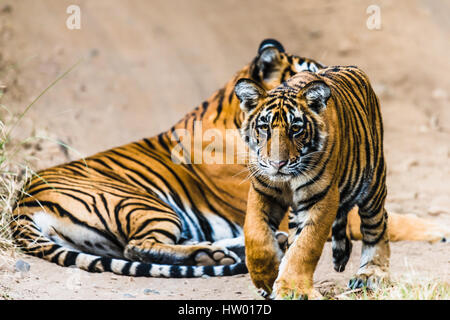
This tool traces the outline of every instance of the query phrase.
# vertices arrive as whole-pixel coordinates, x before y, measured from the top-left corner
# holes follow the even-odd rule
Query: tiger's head
[[[258,49],[258,53],[251,63],[249,72],[250,78],[257,82],[266,90],[273,89],[297,73],[303,71],[307,71],[316,72],[320,69],[324,68],[324,65],[312,59],[302,57],[286,53],[284,48],[281,43],[274,39],[266,39],[261,42]]]
[[[331,94],[330,88],[318,75],[308,72],[302,72],[275,88],[268,91],[251,79],[240,79],[235,86],[235,92],[240,102],[240,106],[246,116],[241,127],[241,134],[250,149],[250,158],[249,163],[251,171],[264,175],[273,181],[286,181],[307,171],[310,166],[314,165],[315,157],[323,150],[328,128],[323,114]]]

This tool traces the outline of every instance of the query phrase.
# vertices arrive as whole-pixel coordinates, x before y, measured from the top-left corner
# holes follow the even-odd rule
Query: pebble
[[[347,56],[352,50],[353,52],[354,45],[351,41],[347,40],[342,40],[338,45],[337,51],[339,55],[343,56]]]
[[[89,55],[91,58],[97,57],[99,54],[99,50],[95,48],[94,48],[90,50]]]
[[[123,294],[124,297],[129,298],[135,298],[137,297],[133,295],[128,293]]]
[[[430,116],[429,123],[429,127],[434,130],[438,130],[439,132],[440,128],[439,119],[438,115],[434,114]]]
[[[410,159],[406,159],[401,165],[401,170],[404,171],[408,171],[410,168],[415,167],[419,165],[419,161],[413,158],[408,158]]]
[[[160,294],[160,292],[156,290],[152,289],[144,289],[143,293],[146,295],[153,294]]]
[[[14,268],[16,272],[28,272],[30,269],[30,264],[22,260],[17,260],[15,264]]]
[[[11,13],[12,11],[13,10],[11,5],[7,4],[3,6],[1,10],[2,13]]]
[[[446,209],[442,207],[436,206],[430,206],[428,209],[427,213],[432,216],[437,216],[443,213],[446,213]]]

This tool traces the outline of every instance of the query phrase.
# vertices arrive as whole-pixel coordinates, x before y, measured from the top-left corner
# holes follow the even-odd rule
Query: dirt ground
[[[36,170],[162,132],[219,88],[238,70],[254,58],[260,40],[270,37],[280,40],[289,52],[314,58],[328,65],[358,65],[368,74],[380,98],[385,128],[385,153],[388,165],[388,211],[402,213],[413,213],[450,227],[450,62],[448,56],[450,49],[450,3],[444,0],[360,1],[243,1],[159,1],[1,0],[0,5],[0,66],[10,66],[0,76],[0,83],[9,89],[1,102],[14,112],[19,113],[49,84],[76,62],[82,61],[72,72],[48,91],[33,107],[21,123],[17,135],[24,136],[36,131],[68,144],[72,148],[66,155],[57,146],[43,150]],[[4,254],[0,256],[0,286],[1,298],[22,299],[253,299],[257,297],[248,275],[219,278],[183,279],[157,279],[120,277],[109,273],[95,274],[59,266],[31,257],[11,257]],[[392,243],[392,276],[413,275],[417,277],[431,277],[450,283],[450,251],[447,243]],[[344,273],[333,272],[330,247],[327,243],[315,275],[316,285],[344,284],[357,269],[361,243],[355,243],[352,257]],[[68,30],[66,7],[75,3],[81,7],[81,30]],[[369,5],[378,5],[381,11],[381,29],[371,31],[365,23],[371,14],[365,13]],[[14,272],[14,260],[21,258],[31,265],[29,272]]]

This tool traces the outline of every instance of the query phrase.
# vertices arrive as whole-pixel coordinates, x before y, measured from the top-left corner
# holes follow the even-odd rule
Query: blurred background
[[[339,0],[283,0],[279,1],[259,0],[239,1],[175,0],[84,0],[0,0],[0,87],[5,93],[0,103],[17,115],[61,74],[82,59],[80,64],[39,99],[18,126],[17,135],[40,132],[66,144],[76,151],[64,152],[40,146],[41,154],[48,158],[37,163],[38,169],[91,154],[159,133],[165,130],[224,85],[237,71],[252,60],[262,39],[271,37],[279,40],[288,52],[318,60],[327,65],[357,65],[367,73],[380,99],[385,128],[385,151],[388,167],[388,210],[402,213],[415,213],[449,225],[450,155],[450,2],[446,0],[361,0],[357,1]],[[66,24],[71,14],[65,11],[71,5],[78,5],[81,11],[80,29],[69,29]],[[378,26],[372,24],[378,16]],[[378,14],[369,8],[379,9]]]
[[[113,0],[79,1],[71,0],[0,0],[0,64],[3,68],[0,80],[9,91],[1,102],[14,112],[20,112],[54,80],[79,60],[84,59],[73,71],[54,86],[33,106],[21,124],[23,134],[30,130],[45,130],[78,152],[69,155],[73,159],[156,134],[167,129],[185,114],[222,87],[237,71],[252,60],[262,39],[272,37],[282,42],[288,52],[316,59],[327,65],[358,65],[368,74],[380,98],[385,125],[390,191],[400,194],[400,198],[428,197],[429,201],[438,194],[449,195],[450,74],[450,2],[443,0],[362,1],[324,0],[305,1],[291,0],[276,1],[260,0],[241,1],[233,0],[217,1],[195,0],[186,1],[138,0],[125,1]],[[80,29],[69,29],[66,24],[71,14],[65,11],[73,3],[81,9]],[[379,7],[379,25],[370,29],[373,16],[369,6]],[[407,205],[406,211],[424,211],[415,201]]]

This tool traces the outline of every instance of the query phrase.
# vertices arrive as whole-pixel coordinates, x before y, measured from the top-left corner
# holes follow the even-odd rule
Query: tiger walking
[[[313,286],[313,273],[331,229],[334,264],[337,271],[344,270],[351,251],[351,241],[346,233],[348,212],[355,206],[359,207],[363,245],[359,270],[349,284],[352,289],[363,286],[373,287],[380,281],[388,277],[390,250],[388,228],[388,216],[384,206],[386,195],[386,166],[383,153],[383,128],[378,100],[366,75],[356,67],[329,67],[316,72],[301,72],[276,88],[267,92],[251,79],[242,79],[237,82],[235,90],[246,116],[241,132],[250,149],[252,165],[248,167],[253,172],[244,227],[247,264],[255,286],[273,293],[275,298],[314,296]],[[289,248],[284,256],[275,240],[275,233],[289,208]]]

